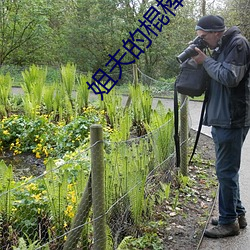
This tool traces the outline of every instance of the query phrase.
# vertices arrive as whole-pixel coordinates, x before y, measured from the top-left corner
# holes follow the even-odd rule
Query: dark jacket
[[[207,57],[203,64],[205,69],[211,78],[208,95],[208,99],[205,117],[204,118],[204,125],[213,126],[217,126],[225,128],[236,128],[250,126],[250,77],[249,73],[250,57],[250,47],[248,41],[240,34],[240,30],[236,27],[233,27],[225,32],[218,50],[214,50],[212,57]]]

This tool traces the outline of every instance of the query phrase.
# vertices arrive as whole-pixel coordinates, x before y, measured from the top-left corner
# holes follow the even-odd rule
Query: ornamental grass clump
[[[42,101],[43,96],[43,92],[46,81],[47,72],[47,68],[44,68],[44,69],[34,65],[32,65],[29,69],[22,72],[23,79],[23,83],[21,83],[21,86],[24,92],[23,102],[24,104],[24,111],[26,115],[33,118],[37,116],[37,114],[40,114],[40,109]]]
[[[91,74],[89,73],[86,75],[81,74],[78,78],[78,84],[76,94],[76,101],[77,113],[80,114],[83,109],[88,107],[89,105],[89,101],[90,89],[89,91],[88,86],[86,83],[88,80],[90,83],[91,79]]]
[[[7,75],[0,75],[0,117],[5,116],[7,116],[10,111],[10,107],[9,98],[11,93],[12,81],[11,77],[9,73],[5,74]]]

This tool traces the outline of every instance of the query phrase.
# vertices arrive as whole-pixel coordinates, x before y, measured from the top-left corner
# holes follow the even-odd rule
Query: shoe
[[[244,229],[247,225],[247,223],[246,219],[245,214],[241,214],[243,215],[238,216],[238,221],[240,229]],[[211,224],[216,226],[217,224],[218,226],[218,219],[216,218],[212,218],[211,220]]]
[[[218,225],[211,228],[205,230],[204,235],[210,238],[221,238],[230,236],[234,236],[239,235],[240,231],[238,230],[240,230],[238,222],[235,222],[231,224],[222,225],[224,224],[218,224]]]

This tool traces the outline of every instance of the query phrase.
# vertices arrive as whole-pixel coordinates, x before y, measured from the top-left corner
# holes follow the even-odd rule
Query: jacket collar
[[[225,47],[228,43],[230,40],[231,42],[232,37],[236,36],[237,34],[241,34],[241,32],[239,28],[236,26],[234,26],[225,31],[224,35],[222,37],[220,42],[219,40],[219,44],[218,47],[214,49],[213,54],[213,58],[217,58],[218,56],[221,52],[224,46]]]
[[[229,41],[230,41],[232,37],[236,35],[241,33],[240,29],[236,26],[234,26],[230,28],[226,31],[225,32],[222,38],[221,46],[219,47],[224,47],[228,42]]]

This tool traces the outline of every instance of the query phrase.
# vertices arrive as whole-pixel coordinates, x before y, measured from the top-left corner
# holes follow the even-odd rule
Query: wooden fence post
[[[92,125],[90,129],[91,143],[91,167],[92,173],[91,171],[92,181],[92,194],[93,216],[93,229],[94,239],[93,250],[106,250],[106,227],[105,204],[105,198],[104,167],[104,158],[103,135],[102,125]]]
[[[138,75],[137,64],[133,64],[133,71],[134,85],[138,85]]]

